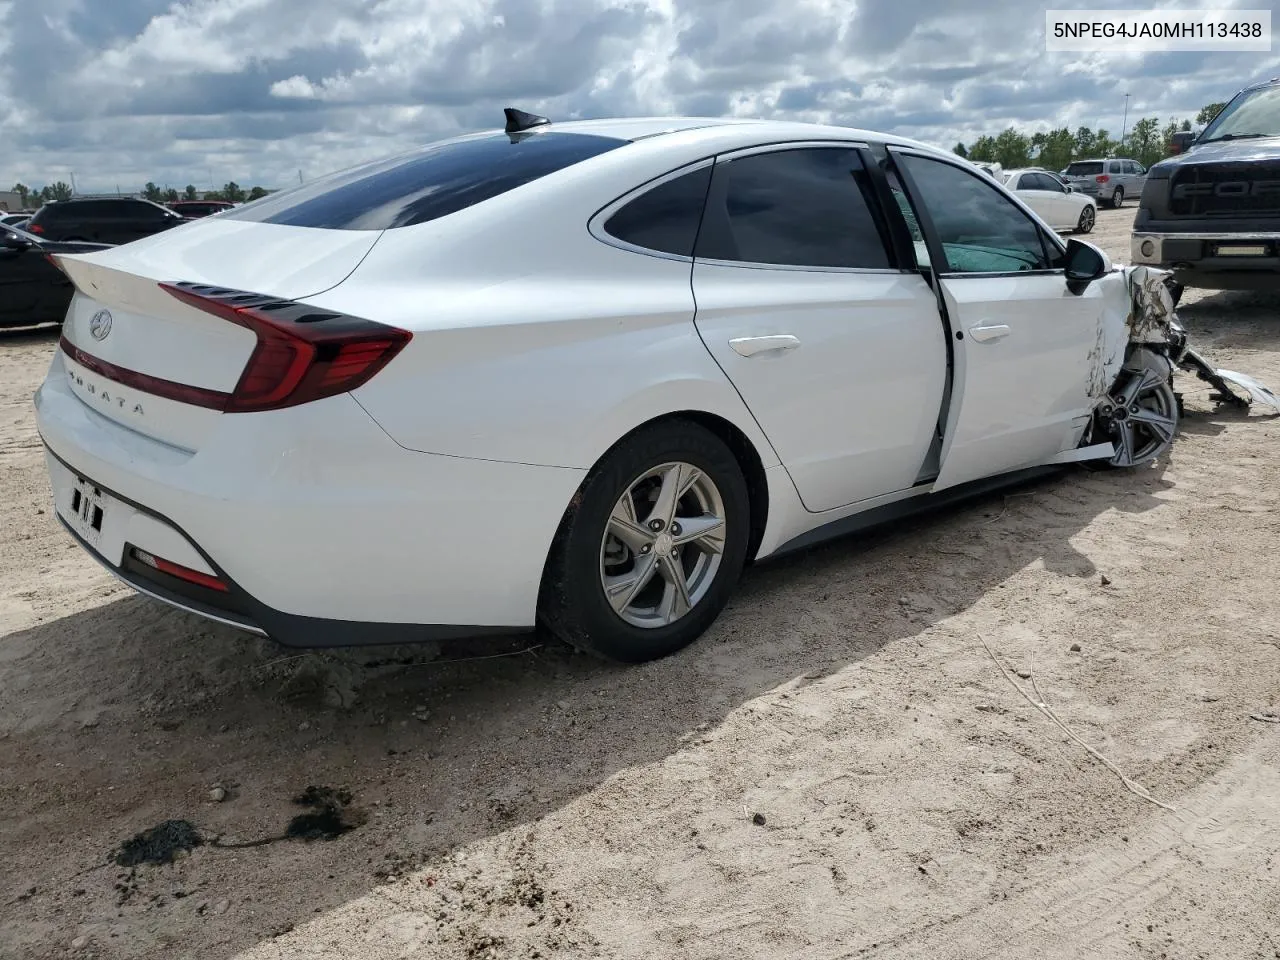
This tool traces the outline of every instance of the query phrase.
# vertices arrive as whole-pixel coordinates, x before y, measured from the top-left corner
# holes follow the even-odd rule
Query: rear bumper
[[[1133,263],[1155,266],[1175,271],[1179,280],[1190,285],[1231,289],[1280,289],[1280,230],[1258,231],[1188,231],[1135,228],[1131,238],[1131,258]]]
[[[196,454],[149,439],[96,413],[70,392],[60,371],[54,370],[36,395],[38,425],[43,438],[57,515],[95,559],[130,586],[167,603],[299,647],[396,643],[501,633],[532,628],[544,560],[564,510],[580,483],[584,472],[408,452],[391,441],[348,395],[266,415],[227,415]],[[99,531],[76,522],[70,499],[82,480],[100,492],[106,511]],[[219,581],[224,589],[213,589],[170,576],[139,562],[136,549]]]

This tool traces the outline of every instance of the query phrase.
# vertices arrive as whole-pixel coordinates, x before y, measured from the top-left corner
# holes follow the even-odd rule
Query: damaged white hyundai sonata
[[[696,639],[722,610],[745,564],[1068,462],[1095,459],[1126,467],[1159,457],[1177,432],[1172,366],[1191,362],[1158,273],[1116,270],[1094,246],[1062,240],[1015,197],[967,162],[916,142],[854,129],[776,122],[657,118],[560,123],[508,109],[506,130],[446,140],[396,158],[361,166],[119,248],[57,258],[76,288],[58,352],[35,400],[58,516],[86,551],[131,586],[164,602],[301,647],[396,642],[547,627],[576,646],[624,662],[667,655]]]

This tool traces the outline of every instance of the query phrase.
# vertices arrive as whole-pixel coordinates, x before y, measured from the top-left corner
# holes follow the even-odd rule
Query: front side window
[[[228,211],[223,219],[334,229],[380,230],[424,223],[463,209],[630,142],[619,138],[549,131],[523,135],[487,134],[435,143],[410,154],[375,162],[331,175]]]
[[[892,269],[887,233],[859,155],[855,149],[834,147],[779,150],[716,163],[696,251],[697,258],[757,264],[820,268]]]
[[[913,155],[903,155],[899,159],[911,176],[942,243],[949,271],[959,273],[1003,273],[1051,269],[1039,229],[1018,207],[979,176],[971,174],[949,163]]]
[[[646,249],[688,257],[692,256],[712,172],[709,164],[700,169],[671,179],[649,190],[631,201],[609,217],[604,226],[606,232],[619,240]]]

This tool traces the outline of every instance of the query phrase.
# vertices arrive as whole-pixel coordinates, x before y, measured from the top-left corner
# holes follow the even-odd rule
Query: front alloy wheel
[[[724,607],[746,561],[751,514],[747,485],[737,459],[723,440],[696,422],[672,420],[644,427],[618,443],[592,470],[564,515],[548,559],[539,596],[539,621],[560,638],[588,652],[614,661],[637,663],[660,658],[681,649],[702,634]]]
[[[1091,232],[1095,225],[1096,217],[1094,206],[1090,203],[1085,206],[1081,212],[1077,226],[1077,231],[1081,233],[1087,233]]]
[[[1171,447],[1177,432],[1177,398],[1167,378],[1149,367],[1143,366],[1136,369],[1126,368],[1120,380],[1100,407],[1099,412],[1104,430],[1111,438],[1116,449],[1109,463],[1115,467],[1133,467],[1153,461]]]

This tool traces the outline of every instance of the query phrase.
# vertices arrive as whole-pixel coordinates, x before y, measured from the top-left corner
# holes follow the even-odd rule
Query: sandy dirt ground
[[[610,668],[551,644],[514,656],[511,646],[298,654],[167,609],[115,584],[55,524],[30,400],[56,344],[52,331],[0,333],[0,956],[7,958],[766,958],[1271,958],[1280,956],[1280,723],[1280,609],[1275,549],[1280,533],[1280,423],[1263,415],[1218,411],[1199,382],[1180,376],[1188,412],[1169,462],[1123,474],[1080,471],[943,515],[755,569],[710,635],[680,656],[637,669]],[[1280,386],[1280,297],[1188,292],[1182,312],[1196,342],[1219,364]],[[133,835],[173,818],[191,822],[206,842],[165,866],[117,867],[109,858]],[[328,826],[352,828],[334,839],[282,839],[307,786],[350,792]],[[1101,211],[1095,239],[1123,258],[1133,210]]]

